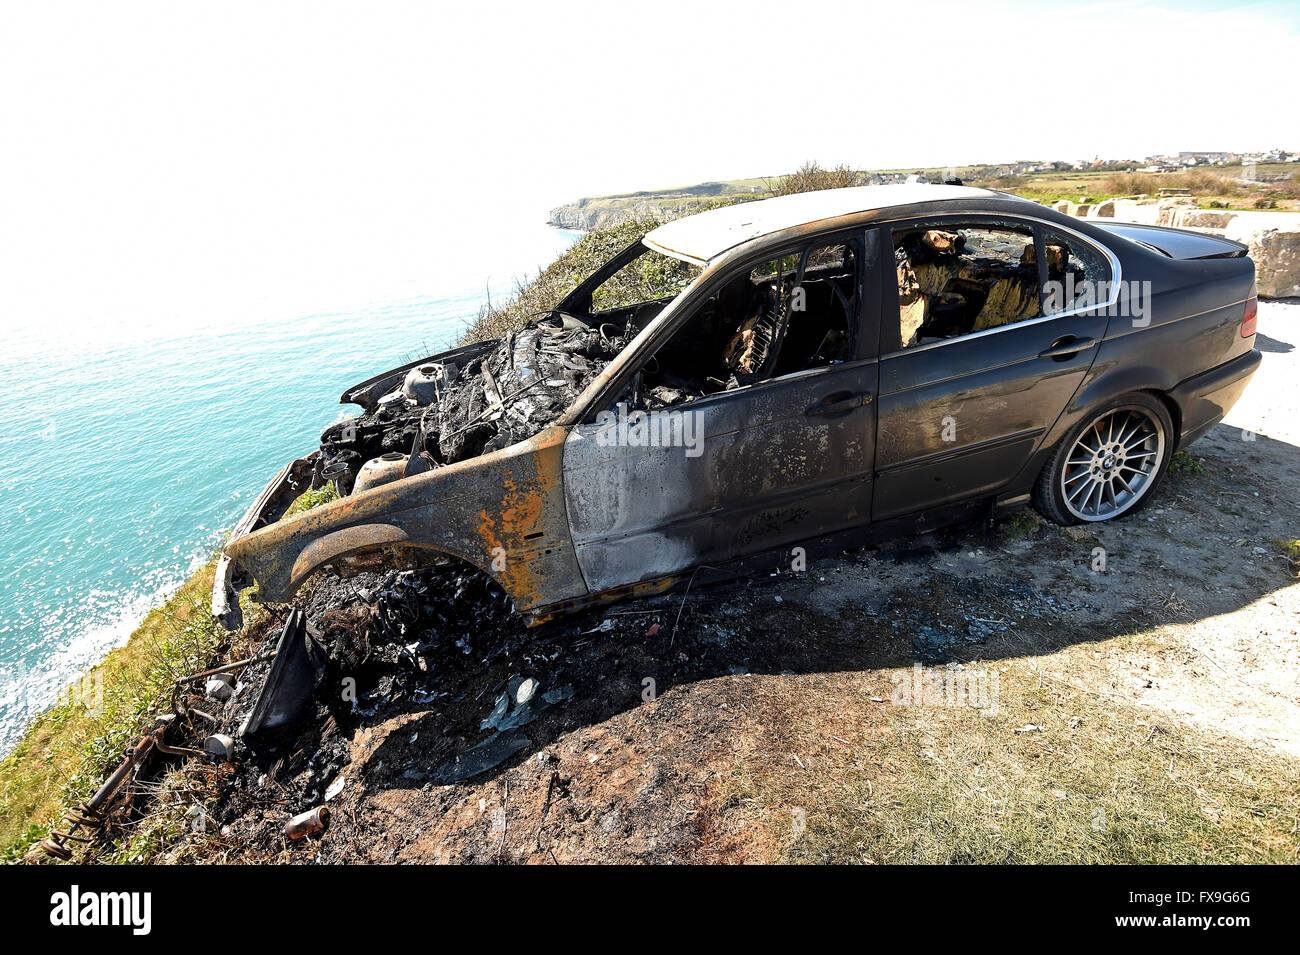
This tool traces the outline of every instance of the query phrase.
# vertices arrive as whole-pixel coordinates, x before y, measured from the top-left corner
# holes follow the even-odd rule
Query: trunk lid
[[[1159,253],[1178,260],[1188,260],[1244,257],[1248,251],[1248,246],[1235,241],[1201,232],[1165,227],[1123,222],[1104,223],[1088,220],[1090,224],[1107,232],[1140,244]]]

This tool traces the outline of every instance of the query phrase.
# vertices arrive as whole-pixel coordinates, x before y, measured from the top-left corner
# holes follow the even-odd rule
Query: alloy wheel
[[[1164,427],[1151,413],[1139,408],[1124,408],[1106,412],[1099,416],[1082,431],[1067,456],[1060,478],[1062,496],[1067,510],[1078,519],[1091,522],[1106,520],[1122,514],[1138,503],[1151,487],[1162,463],[1165,447]]]

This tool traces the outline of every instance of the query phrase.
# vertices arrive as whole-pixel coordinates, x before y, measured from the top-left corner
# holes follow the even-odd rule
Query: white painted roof
[[[844,188],[803,193],[735,204],[703,212],[667,223],[651,231],[643,240],[648,247],[675,257],[702,264],[749,240],[827,219],[921,202],[997,197],[1010,198],[1001,193],[970,187],[923,184],[893,184]]]

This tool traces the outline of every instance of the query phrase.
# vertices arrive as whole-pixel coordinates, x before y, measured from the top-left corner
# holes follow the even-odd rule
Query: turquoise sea
[[[52,702],[60,690],[127,637],[138,621],[211,555],[221,538],[271,476],[291,457],[313,449],[324,426],[357,409],[336,403],[344,388],[387,368],[451,345],[488,296],[500,300],[579,237],[537,221],[485,238],[475,247],[491,251],[491,259],[456,268],[454,280],[432,268],[426,294],[392,300],[373,289],[372,304],[304,315],[288,309],[258,320],[187,321],[185,303],[177,304],[175,320],[130,335],[87,332],[80,341],[45,342],[37,335],[0,354],[0,372],[9,394],[10,421],[0,437],[8,467],[0,477],[0,755],[12,749],[29,720]]]

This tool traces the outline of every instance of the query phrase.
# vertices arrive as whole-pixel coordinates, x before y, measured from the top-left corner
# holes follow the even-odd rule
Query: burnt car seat
[[[978,331],[999,327],[1040,315],[1042,306],[1036,261],[1035,247],[1032,243],[1025,246],[1021,254],[1019,266],[997,278],[989,285],[986,299],[975,320],[972,331]],[[1049,249],[1049,262],[1052,257]]]

